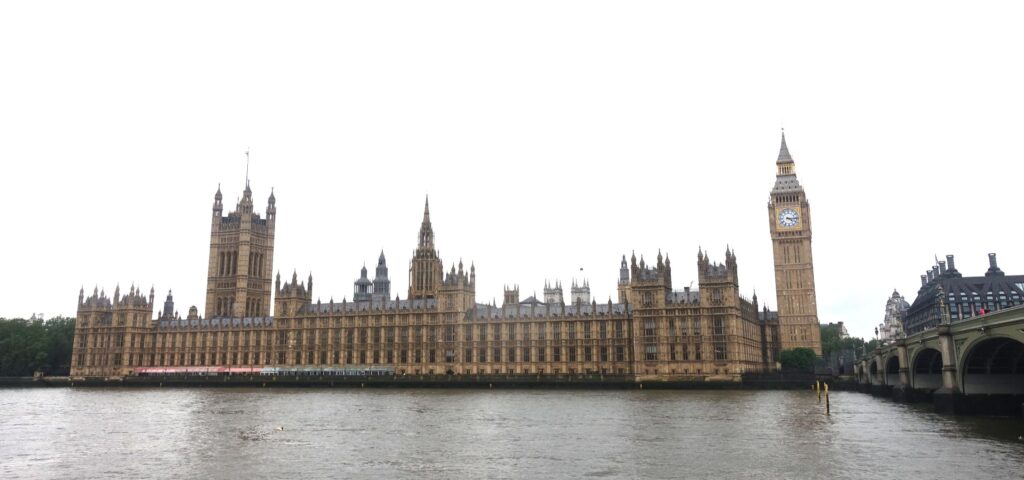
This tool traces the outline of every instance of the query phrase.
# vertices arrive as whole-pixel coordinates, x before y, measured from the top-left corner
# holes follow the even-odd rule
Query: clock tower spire
[[[789,151],[783,131],[779,155],[776,163],[777,169],[776,182],[771,192],[768,207],[770,231],[773,245],[778,312],[781,346],[783,350],[803,347],[812,349],[821,356],[820,330],[817,314],[811,243],[812,234],[810,208],[805,193],[796,176],[795,163]]]

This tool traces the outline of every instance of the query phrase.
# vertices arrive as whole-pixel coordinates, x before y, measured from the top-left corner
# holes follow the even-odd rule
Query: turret
[[[370,301],[373,297],[373,284],[369,279],[367,275],[367,269],[364,265],[361,269],[360,274],[360,278],[354,282],[354,286],[353,301],[358,302]]]
[[[506,285],[504,289],[504,295],[503,308],[518,305],[519,303],[519,288],[517,284],[511,288]]]
[[[740,305],[739,301],[738,273],[736,257],[730,247],[726,247],[726,260],[724,264],[710,261],[709,256],[699,252],[698,269],[698,278],[701,305]]]
[[[372,295],[375,300],[384,301],[388,300],[390,297],[390,280],[388,274],[388,270],[383,250],[379,256],[372,287]]]
[[[572,304],[587,304],[591,303],[591,295],[589,283],[585,278],[579,285],[574,279],[571,290],[571,296]]]
[[[174,305],[172,293],[169,289],[165,302],[161,318],[169,318],[173,315],[174,309]]]
[[[212,210],[213,210],[213,215],[217,220],[221,217],[223,210],[222,198],[223,198],[220,187],[219,183],[217,190],[215,194],[215,199]]]
[[[563,291],[559,280],[552,285],[545,281],[545,285],[543,291],[544,299],[544,303],[551,305],[556,305],[564,303]]]
[[[642,254],[638,264],[635,260],[635,253],[632,258],[631,274],[628,285],[620,285],[619,292],[621,303],[629,303],[643,307],[652,307],[663,306],[668,295],[671,291],[671,278],[669,269],[660,250],[659,249],[655,265],[647,266]],[[585,283],[586,289],[589,295],[589,283]]]
[[[294,316],[305,308],[312,304],[312,290],[311,286],[304,283],[299,283],[297,277],[297,272],[293,270],[293,274],[291,282],[286,283],[278,290],[275,300],[275,306],[274,313],[278,316]],[[310,273],[309,280],[311,285],[312,278]]]
[[[276,198],[272,188],[270,196],[268,198],[268,204],[266,212],[266,218],[268,222],[274,221],[276,217]]]

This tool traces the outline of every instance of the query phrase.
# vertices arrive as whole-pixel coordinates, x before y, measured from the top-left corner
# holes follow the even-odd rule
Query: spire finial
[[[247,189],[249,186],[249,164],[250,150],[248,146],[247,149],[245,153],[247,162],[246,165],[246,175],[245,179]]]

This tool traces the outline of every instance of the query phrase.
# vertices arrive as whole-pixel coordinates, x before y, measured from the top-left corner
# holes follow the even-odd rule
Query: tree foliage
[[[841,327],[837,324],[822,324],[820,327],[820,333],[823,358],[829,358],[833,352],[853,351],[855,355],[859,355],[863,353],[872,351],[877,345],[878,341],[873,339],[867,342],[863,338],[855,337],[840,338],[841,334]]]
[[[0,376],[30,376],[36,371],[42,371],[53,374],[66,374],[70,364],[74,331],[74,318],[56,317],[45,321],[40,320],[8,319],[0,318]]]
[[[814,365],[817,357],[813,349],[806,348],[794,348],[796,349],[785,350],[781,352],[781,364],[784,369],[791,369],[805,371],[813,371]]]

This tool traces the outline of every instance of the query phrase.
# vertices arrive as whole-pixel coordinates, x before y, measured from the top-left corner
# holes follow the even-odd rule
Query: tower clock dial
[[[799,219],[799,214],[794,210],[790,208],[786,208],[781,211],[778,216],[778,221],[781,226],[789,228],[796,226]]]

